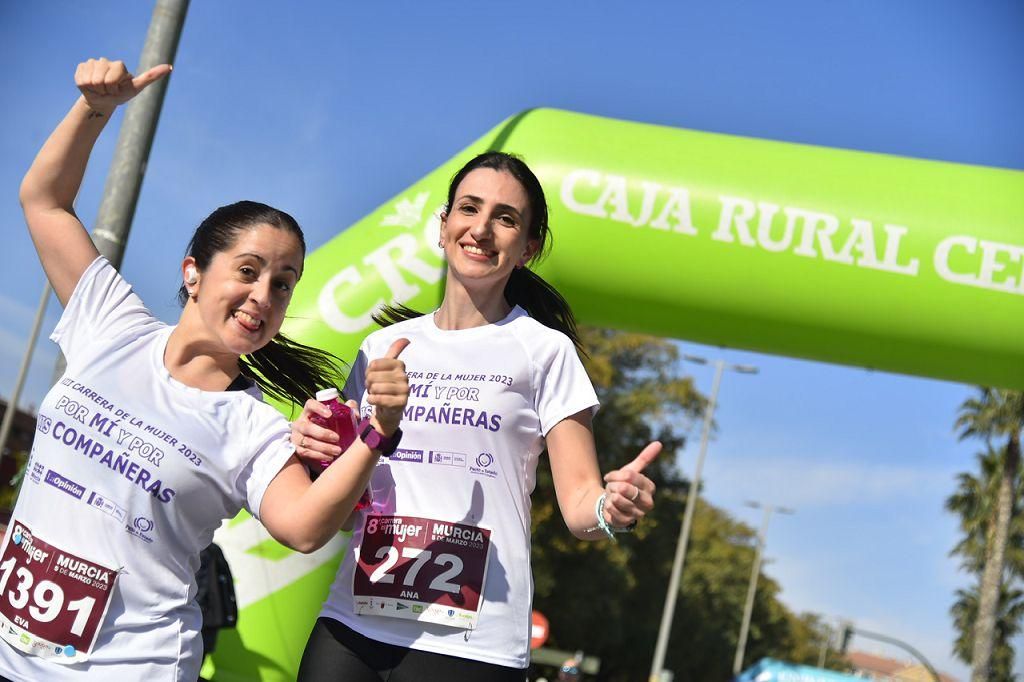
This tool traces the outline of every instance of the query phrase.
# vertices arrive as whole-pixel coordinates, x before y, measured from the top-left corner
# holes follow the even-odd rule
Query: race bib
[[[63,664],[77,663],[88,659],[107,611],[118,571],[70,553],[44,541],[21,522],[12,519],[9,540],[0,558],[0,638],[23,652]]]
[[[492,531],[470,525],[409,516],[384,516],[368,515],[363,527],[362,540],[353,582],[354,609],[357,615],[374,615],[418,620],[466,629],[475,629],[484,586]]]

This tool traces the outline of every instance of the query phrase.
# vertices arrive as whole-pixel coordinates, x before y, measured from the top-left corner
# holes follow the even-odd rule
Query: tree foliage
[[[957,477],[957,489],[946,501],[946,509],[959,517],[959,528],[963,535],[950,554],[960,558],[962,568],[972,574],[981,575],[985,565],[988,546],[992,539],[999,489],[1004,473],[1006,458],[1005,448],[998,449],[989,445],[986,450],[978,453],[976,459],[978,465],[977,474],[962,472]],[[1009,539],[1004,562],[1004,580],[1024,577],[1024,516],[1018,513],[1013,515],[1010,521]],[[1018,473],[1015,488],[1014,499],[1020,500],[1024,492],[1024,479]]]
[[[1003,585],[998,603],[995,633],[992,651],[989,678],[993,682],[1013,682],[1018,678],[1012,673],[1015,654],[1011,641],[1021,630],[1021,619],[1024,614],[1024,593],[1019,589]],[[978,589],[976,585],[967,590],[957,590],[957,599],[951,609],[958,635],[954,645],[954,652],[958,658],[969,663],[972,655],[974,643],[974,627],[977,617],[979,599]]]
[[[549,469],[542,464],[533,498],[533,566],[535,582],[535,607],[549,618],[551,634],[547,646],[601,657],[601,680],[646,680],[650,668],[689,485],[675,465],[685,437],[700,417],[706,401],[682,373],[675,345],[663,339],[587,327],[582,332],[589,355],[585,362],[602,404],[594,425],[602,472],[629,463],[650,440],[659,439],[666,446],[661,457],[644,472],[658,485],[655,510],[642,521],[634,534],[621,536],[618,543],[579,541],[568,533],[557,507]],[[701,500],[697,507],[666,660],[677,682],[729,680],[754,553],[755,530]],[[758,588],[747,647],[747,662],[766,656],[813,664],[828,633],[816,615],[794,615],[779,600],[780,586],[762,573]]]
[[[972,641],[969,654],[964,660],[972,665],[972,682],[992,679],[1000,665],[1000,657],[1006,654],[993,651],[999,644],[1000,630],[1011,625],[1001,620],[1006,613],[1014,613],[1013,609],[1003,610],[1005,594],[1013,594],[1010,583],[1015,575],[1020,576],[1020,436],[1024,423],[1024,392],[982,387],[976,397],[969,398],[962,404],[955,425],[962,438],[981,438],[989,449],[979,457],[980,475],[961,474],[957,492],[947,500],[947,509],[959,514],[964,538],[952,551],[961,557],[965,568],[979,576],[974,605],[968,608],[970,593],[961,591],[952,611],[962,640],[969,630]],[[967,656],[966,648],[957,646],[958,655]],[[1012,666],[1013,650],[1009,648],[1009,658]]]

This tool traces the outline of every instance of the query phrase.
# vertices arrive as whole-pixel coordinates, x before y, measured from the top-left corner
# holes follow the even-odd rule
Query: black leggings
[[[415,650],[379,642],[366,637],[335,620],[322,617],[317,620],[306,646],[298,673],[298,682],[421,682],[457,680],[461,682],[525,682],[527,669],[518,669],[452,656]]]

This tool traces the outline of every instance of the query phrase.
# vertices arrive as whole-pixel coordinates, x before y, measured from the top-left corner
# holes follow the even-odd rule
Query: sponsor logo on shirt
[[[424,452],[420,450],[404,449],[398,448],[390,457],[390,461],[401,461],[422,463],[424,460]]]
[[[38,484],[42,481],[42,478],[46,468],[41,464],[37,462],[33,462],[29,472],[29,479]]]
[[[111,516],[121,522],[124,522],[127,518],[127,513],[125,509],[115,502],[106,497],[95,492],[92,492],[88,501],[89,505]]]
[[[133,520],[131,524],[126,524],[125,529],[128,533],[148,543],[153,543],[153,538],[147,534],[152,530],[155,524],[150,518],[139,516]]]
[[[484,452],[477,455],[473,462],[469,467],[469,471],[474,474],[494,478],[497,476],[497,470],[493,467],[494,461],[494,456],[490,453]]]
[[[46,483],[78,499],[82,499],[86,489],[77,483],[61,475],[57,472],[51,469],[46,473],[45,480]]]
[[[451,466],[465,467],[467,462],[467,456],[463,453],[440,451],[431,451],[429,454],[429,463]]]

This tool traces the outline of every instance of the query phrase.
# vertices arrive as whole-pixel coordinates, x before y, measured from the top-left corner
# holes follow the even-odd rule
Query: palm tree
[[[946,500],[946,509],[958,515],[963,538],[949,554],[961,556],[963,569],[979,576],[983,573],[987,555],[988,533],[992,526],[990,520],[994,514],[1006,456],[1005,447],[998,450],[990,446],[977,455],[978,474],[964,473],[959,474],[957,490]],[[1012,672],[1014,655],[1011,639],[1020,631],[1020,619],[1024,612],[1024,592],[1010,587],[1008,581],[1013,578],[1024,576],[1024,515],[1016,514],[1011,520],[1008,545],[1005,557],[1003,583],[998,604],[990,664],[990,680],[1003,682],[1013,680]],[[966,663],[971,664],[978,607],[978,588],[975,584],[970,590],[957,590],[957,599],[950,611],[959,634],[954,647],[955,655]],[[1018,476],[1015,488],[1015,497],[1019,499],[1024,491],[1024,476]]]
[[[972,651],[972,682],[984,682],[988,681],[1001,590],[1011,521],[1016,511],[1016,483],[1020,466],[1020,443],[1021,431],[1024,426],[1024,393],[1004,389],[980,388],[978,397],[968,399],[961,405],[955,427],[960,430],[960,438],[979,437],[991,446],[992,439],[1006,439],[1002,469],[994,503],[987,503],[990,512],[984,526],[984,565],[981,577]]]
[[[1021,632],[1020,622],[1024,612],[1024,592],[1018,589],[1003,586],[998,603],[998,609],[991,660],[989,682],[1013,682],[1017,679],[1013,674],[1014,651],[1010,641]],[[968,590],[957,590],[957,600],[951,610],[959,635],[954,645],[954,652],[961,660],[969,661],[973,648],[973,635],[978,609],[978,590],[975,585]]]
[[[977,454],[978,474],[964,473],[958,474],[958,488],[946,501],[945,506],[947,510],[958,515],[960,529],[965,535],[951,551],[950,556],[960,556],[962,569],[977,576],[983,573],[987,555],[988,536],[991,529],[1006,456],[1005,447],[998,450],[990,446],[986,450]],[[1011,519],[1008,542],[1004,562],[1004,580],[1013,577],[1024,577],[1024,514],[1014,514]],[[1015,499],[1024,499],[1024,475],[1018,475],[1014,495]]]

